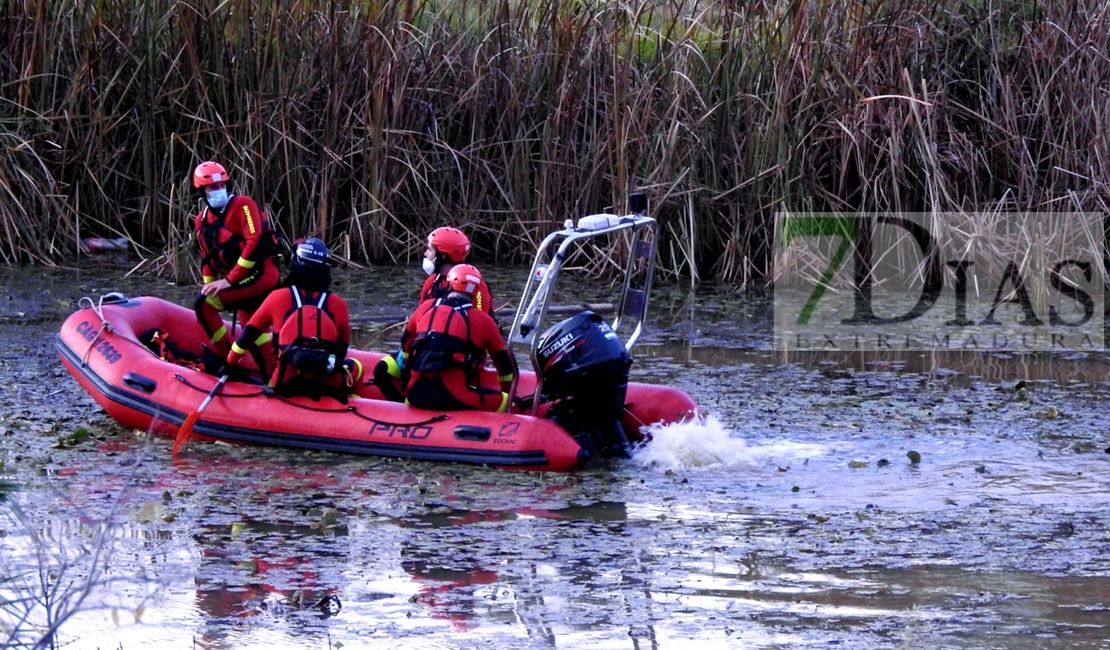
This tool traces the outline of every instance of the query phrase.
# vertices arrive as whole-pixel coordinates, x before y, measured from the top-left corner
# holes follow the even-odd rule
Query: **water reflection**
[[[807,368],[846,368],[881,371],[887,370],[928,375],[963,376],[968,384],[975,381],[997,382],[1022,380],[1033,381],[1047,380],[1063,384],[1081,382],[1110,382],[1110,366],[1107,355],[1092,353],[1037,353],[1021,354],[956,351],[920,352],[784,353],[773,356],[775,363],[792,363]]]
[[[554,648],[556,637],[549,624],[534,614],[546,607],[543,594],[518,586],[521,567],[511,566],[502,576],[498,571],[499,566],[504,570],[506,559],[519,554],[519,549],[510,549],[491,555],[486,531],[518,529],[517,523],[537,519],[565,523],[585,520],[593,522],[623,522],[627,517],[624,503],[598,502],[556,509],[530,508],[468,510],[443,506],[433,506],[433,511],[398,518],[394,521],[405,533],[399,549],[401,568],[420,585],[419,592],[412,600],[427,608],[432,618],[449,621],[454,630],[469,631],[481,608],[483,618],[497,617],[495,602],[509,600],[515,620],[526,627],[530,639],[543,639]],[[594,555],[571,560],[571,565],[558,570],[576,581],[587,581],[598,561]],[[549,567],[533,566],[528,573],[545,572]],[[442,486],[448,499],[455,499],[449,487]]]
[[[170,647],[192,639],[213,648],[423,647],[788,648],[799,647],[1094,648],[1106,645],[1110,582],[1105,569],[1108,478],[1105,403],[1108,374],[1105,355],[863,354],[777,355],[770,348],[768,310],[744,297],[665,291],[652,302],[659,319],[636,350],[635,377],[674,382],[708,407],[716,419],[665,432],[649,454],[564,476],[254,448],[197,445],[177,464],[169,463],[169,443],[114,426],[59,369],[50,338],[76,298],[112,290],[179,296],[183,305],[196,287],[173,287],[100,269],[74,277],[61,271],[4,278],[11,304],[4,337],[0,461],[22,482],[64,485],[65,500],[44,489],[8,492],[0,508],[16,498],[49,542],[70,550],[90,549],[91,522],[112,521],[110,565],[92,608],[72,619],[66,639],[78,647]],[[338,274],[366,329],[404,319],[418,279],[414,268],[413,286],[381,281],[384,274]],[[6,521],[0,560],[30,576],[36,567],[24,536]],[[67,447],[56,443],[78,426],[91,431],[90,442]],[[311,606],[330,596],[343,605],[330,619]],[[103,514],[117,495],[128,504],[113,520]],[[395,346],[395,330],[388,330],[380,345]],[[66,499],[87,514],[63,508]]]
[[[403,529],[414,531],[400,545],[401,568],[420,586],[415,601],[427,608],[432,618],[449,621],[454,630],[467,631],[475,614],[475,601],[481,597],[481,588],[498,583],[498,572],[485,566],[479,553],[474,552],[471,547],[479,542],[463,534],[440,535],[429,531],[484,522],[502,522],[514,517],[513,512],[496,510],[477,512],[452,509],[413,517],[400,518],[395,522]]]
[[[847,572],[795,573],[787,567],[771,564],[760,567],[754,578],[716,570],[702,573],[687,591],[684,602],[700,610],[723,611],[736,626],[726,629],[725,636],[750,641],[754,647],[777,647],[783,639],[768,644],[765,634],[768,626],[795,635],[792,647],[814,644],[837,643],[838,630],[867,629],[868,634],[900,647],[983,647],[972,630],[985,625],[1006,639],[1005,648],[1039,648],[1057,639],[1069,648],[1100,647],[1108,628],[1106,603],[1110,593],[1110,581],[1103,579],[1064,579],[1019,572],[984,574],[957,567],[938,565],[893,569],[878,568]],[[763,636],[763,643],[753,642]]]
[[[830,373],[838,371],[888,371],[954,378],[966,385],[976,382],[1050,381],[1062,384],[1089,383],[1095,384],[1110,383],[1110,353],[1036,353],[1022,354],[957,351],[928,351],[876,352],[872,351],[840,352],[813,351],[789,352],[699,344],[688,340],[667,339],[653,341],[638,349],[637,358],[643,360],[655,358],[681,360],[684,368],[692,365],[715,366],[755,365],[763,366],[783,364]]]
[[[308,524],[264,522],[241,517],[229,525],[219,524],[201,525],[193,535],[201,554],[201,564],[196,570],[196,603],[205,620],[197,644],[205,648],[236,647],[236,641],[227,633],[252,617],[264,616],[299,619],[290,633],[314,636],[311,625],[305,625],[308,619],[325,619],[339,614],[342,606],[334,586],[322,581],[319,567],[344,561],[343,545],[336,539],[348,533],[344,525],[327,526],[324,520]],[[218,510],[210,510],[201,521],[225,519]]]

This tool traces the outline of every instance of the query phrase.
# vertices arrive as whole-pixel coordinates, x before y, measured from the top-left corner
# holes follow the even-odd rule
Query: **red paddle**
[[[174,457],[187,440],[197,420],[220,389],[225,384],[229,377],[228,373],[222,376],[197,409],[190,414],[183,423],[176,436],[174,445],[172,451]]]

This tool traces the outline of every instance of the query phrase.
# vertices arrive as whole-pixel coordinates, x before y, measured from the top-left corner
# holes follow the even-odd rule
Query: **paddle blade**
[[[192,412],[183,423],[176,436],[174,445],[172,451],[172,456],[176,456],[180,449],[188,439],[195,424],[202,413],[198,410]]]

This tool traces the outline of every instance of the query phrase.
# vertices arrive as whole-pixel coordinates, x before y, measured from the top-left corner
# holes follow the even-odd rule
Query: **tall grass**
[[[1110,14],[1106,0],[873,0],[755,0],[745,3],[705,0],[394,0],[388,3],[173,0],[167,2],[0,0],[0,262],[58,262],[86,235],[127,235],[179,274],[187,271],[188,217],[196,207],[188,176],[196,162],[215,157],[230,168],[235,188],[256,197],[289,235],[319,235],[353,259],[378,263],[408,262],[420,254],[424,233],[446,222],[470,232],[480,259],[517,260],[564,218],[622,208],[627,191],[646,191],[664,230],[662,268],[678,274],[747,284],[765,273],[776,209],[901,211],[1106,209],[1110,174]]]

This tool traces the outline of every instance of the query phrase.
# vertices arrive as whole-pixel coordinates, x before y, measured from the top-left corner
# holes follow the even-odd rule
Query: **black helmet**
[[[309,238],[297,244],[293,254],[292,267],[297,272],[309,275],[318,275],[330,267],[330,254],[327,246],[318,238]]]

